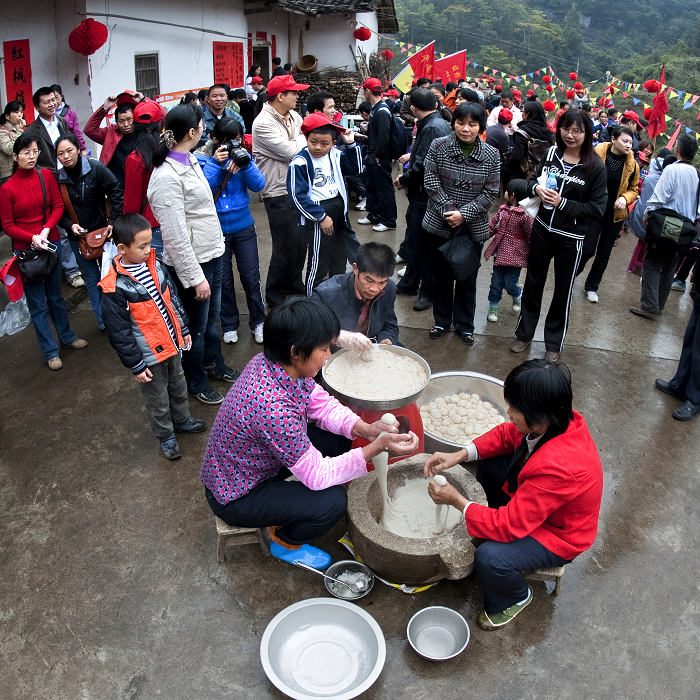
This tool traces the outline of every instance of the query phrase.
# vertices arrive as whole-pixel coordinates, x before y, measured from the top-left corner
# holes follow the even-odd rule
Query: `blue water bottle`
[[[547,189],[556,190],[558,189],[558,186],[556,177],[552,171],[550,171],[546,180],[545,186]],[[543,204],[544,208],[551,211],[554,207],[551,205]]]

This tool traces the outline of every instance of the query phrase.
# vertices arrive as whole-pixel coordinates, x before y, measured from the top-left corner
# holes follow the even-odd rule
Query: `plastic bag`
[[[16,334],[28,326],[31,322],[31,318],[25,297],[23,296],[17,301],[8,303],[4,311],[0,312],[0,336]]]

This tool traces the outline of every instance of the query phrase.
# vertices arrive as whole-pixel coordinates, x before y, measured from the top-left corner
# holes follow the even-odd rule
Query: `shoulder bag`
[[[646,235],[647,242],[665,242],[672,243],[681,248],[689,246],[695,237],[697,231],[695,222],[668,208],[660,208],[650,211],[647,216]],[[700,173],[699,177],[694,213],[697,219],[697,212],[700,201]]]
[[[456,280],[462,282],[468,279],[480,267],[480,254],[476,249],[466,226],[462,225],[457,229],[452,237],[437,249],[448,262]]]
[[[58,258],[57,253],[47,250],[33,248],[13,252],[16,259],[22,278],[24,282],[34,283],[42,281],[52,273],[58,264]],[[43,201],[42,218],[42,227],[44,227],[46,222],[46,212],[47,202],[46,187],[41,172],[37,170],[37,174],[41,184]]]
[[[104,251],[104,246],[111,238],[111,232],[108,225],[91,231],[78,234],[78,243],[80,252],[83,258],[87,260],[100,260]],[[70,199],[66,184],[61,184],[60,188],[63,201],[70,219],[76,224],[80,226],[74,208]],[[109,220],[109,204],[105,199],[106,215]]]

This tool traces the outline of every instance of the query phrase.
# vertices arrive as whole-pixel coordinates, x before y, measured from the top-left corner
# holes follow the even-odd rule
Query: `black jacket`
[[[387,104],[384,100],[380,100],[371,108],[368,130],[368,139],[367,156],[381,160],[387,160],[391,161],[392,157],[390,147],[392,115],[393,113]]]
[[[36,140],[40,153],[37,162],[38,169],[48,169],[55,173],[57,170],[57,160],[55,148],[46,128],[38,116],[32,123],[28,125],[24,133],[32,135]],[[64,118],[56,114],[59,130],[61,136],[71,133]]]
[[[406,188],[408,197],[411,202],[420,206],[426,207],[428,198],[423,186],[424,166],[424,160],[433,139],[451,134],[451,126],[444,120],[439,112],[433,111],[418,121],[415,141],[412,149],[408,168],[399,178],[400,183]]]
[[[539,225],[553,233],[581,240],[592,225],[597,225],[603,215],[607,202],[607,171],[604,163],[596,155],[588,168],[582,164],[575,165],[565,178],[562,156],[557,150],[556,146],[552,146],[541,161],[534,178],[530,180],[515,179],[510,182],[508,188],[520,199],[536,195],[535,187],[539,184],[537,180],[544,171],[556,174],[559,195],[563,198],[557,207],[549,210],[540,205],[534,224]]]
[[[336,275],[320,284],[314,291],[313,296],[321,301],[335,313],[339,320],[341,329],[353,332],[358,332],[358,322],[363,303],[356,295],[354,285],[354,272]],[[369,325],[367,337],[374,339],[378,342],[388,338],[394,345],[398,345],[398,324],[394,310],[394,306],[396,295],[396,286],[393,280],[389,280],[382,294],[374,299],[370,308]]]
[[[79,223],[83,228],[90,231],[107,225],[104,202],[106,197],[109,201],[111,222],[115,220],[122,214],[123,204],[123,191],[121,185],[113,173],[102,163],[94,159],[90,159],[80,156],[81,164],[81,176],[76,184],[67,173],[65,168],[60,170],[57,175],[58,186],[65,185]],[[71,228],[74,223],[65,208],[63,217],[59,225],[72,235]]]
[[[511,179],[518,178],[525,178],[525,174],[520,167],[523,159],[527,153],[528,143],[527,137],[516,130],[513,135],[513,147],[504,166],[504,173],[503,182],[508,183]],[[544,124],[526,119],[524,119],[518,124],[517,129],[524,131],[530,138],[535,139],[543,140],[553,145],[555,141],[554,133]]]

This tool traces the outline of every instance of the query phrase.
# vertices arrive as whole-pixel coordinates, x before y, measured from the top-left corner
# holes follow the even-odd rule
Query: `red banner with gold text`
[[[26,108],[24,115],[27,125],[34,120],[34,112],[32,104],[32,76],[30,54],[29,39],[19,39],[3,42],[4,64],[5,68],[6,102],[17,100],[24,104]]]

